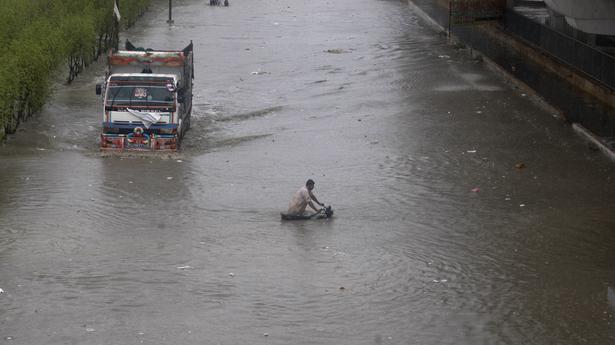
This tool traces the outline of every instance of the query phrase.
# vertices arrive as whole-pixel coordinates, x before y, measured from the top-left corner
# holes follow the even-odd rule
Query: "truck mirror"
[[[96,95],[101,95],[102,93],[102,84],[96,84]]]

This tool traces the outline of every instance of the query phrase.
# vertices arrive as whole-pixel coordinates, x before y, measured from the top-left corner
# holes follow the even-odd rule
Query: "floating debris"
[[[524,163],[516,163],[514,167],[519,170],[526,168],[526,164]]]

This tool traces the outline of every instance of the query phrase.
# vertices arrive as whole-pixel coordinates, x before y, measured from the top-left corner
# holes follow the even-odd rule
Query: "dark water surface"
[[[96,65],[70,86],[59,85],[44,113],[29,122],[0,149],[0,296],[0,343],[23,344],[608,344],[614,342],[615,264],[615,164],[591,149],[570,128],[463,51],[457,51],[419,19],[404,2],[369,0],[308,1],[231,0],[231,7],[208,7],[208,1],[174,1],[175,26],[166,25],[166,1],[161,1],[125,36],[138,46],[178,49],[194,40],[196,73],[194,118],[182,151],[174,155],[138,157],[102,157],[97,149],[101,104],[93,90],[104,74],[104,66]],[[333,221],[281,222],[278,214],[308,177],[316,180],[316,195],[336,209]]]

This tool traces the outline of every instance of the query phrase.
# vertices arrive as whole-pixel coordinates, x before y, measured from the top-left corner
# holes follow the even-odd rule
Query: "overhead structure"
[[[581,1],[575,0],[544,0],[545,3],[551,10],[564,16],[567,23],[578,30],[582,31],[586,33],[613,36],[615,36],[615,1],[611,0],[585,0]]]

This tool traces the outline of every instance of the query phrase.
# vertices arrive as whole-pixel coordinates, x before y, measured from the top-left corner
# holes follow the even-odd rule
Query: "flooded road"
[[[174,1],[174,26],[167,26],[166,0],[160,2],[124,37],[139,46],[180,49],[193,39],[196,71],[193,120],[182,151],[175,155],[136,157],[102,157],[98,152],[100,100],[93,91],[104,75],[104,65],[95,65],[70,86],[60,85],[44,112],[26,124],[0,150],[0,320],[0,342],[10,344],[608,344],[615,342],[615,187],[615,165],[580,139],[566,124],[467,54],[450,46],[403,2],[370,0],[306,1],[231,0],[231,7],[209,7],[207,1]],[[335,219],[282,223],[279,217],[292,195],[309,178],[315,179],[318,199],[334,206]]]

